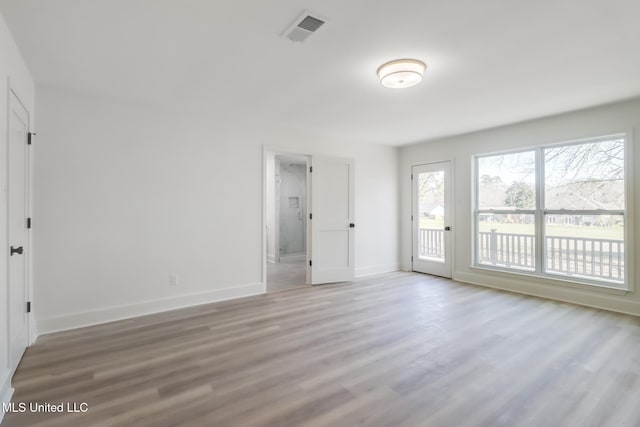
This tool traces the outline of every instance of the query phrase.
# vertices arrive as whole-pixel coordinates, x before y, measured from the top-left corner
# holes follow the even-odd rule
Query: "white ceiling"
[[[218,114],[246,123],[265,121],[350,140],[400,145],[568,111],[640,95],[640,0],[547,0],[525,1],[503,0],[275,0],[0,0],[1,9],[38,83],[188,111]],[[381,87],[374,71],[385,61],[405,57],[417,58],[429,64],[423,84],[403,91]],[[301,45],[278,36],[306,8],[326,17],[331,21]]]

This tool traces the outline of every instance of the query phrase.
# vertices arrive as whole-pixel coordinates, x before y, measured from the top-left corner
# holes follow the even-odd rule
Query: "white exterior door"
[[[10,98],[9,137],[8,146],[9,164],[8,189],[8,212],[9,268],[8,297],[9,305],[8,309],[9,321],[9,360],[11,371],[15,370],[28,344],[29,338],[29,322],[27,310],[28,293],[28,280],[27,273],[29,244],[27,224],[28,211],[29,171],[28,141],[29,119],[28,113],[12,92]]]
[[[317,284],[347,281],[354,280],[354,163],[352,159],[346,159],[316,156],[312,156],[311,161],[312,173],[310,173],[311,187],[311,254],[310,258],[311,266],[311,284]]]
[[[412,210],[413,238],[412,267],[414,271],[450,278],[452,274],[451,259],[452,254],[451,247],[452,236],[451,225],[451,172],[450,161],[430,164],[414,166],[412,170]]]

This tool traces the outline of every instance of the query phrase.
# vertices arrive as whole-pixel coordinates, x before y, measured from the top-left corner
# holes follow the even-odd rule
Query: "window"
[[[475,264],[479,266],[525,272],[538,275],[559,277],[575,281],[625,289],[625,134],[537,148],[524,151],[476,157],[475,244]]]

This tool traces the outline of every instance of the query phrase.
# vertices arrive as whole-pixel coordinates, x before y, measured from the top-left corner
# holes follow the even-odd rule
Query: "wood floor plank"
[[[283,290],[264,295],[216,303],[43,336],[26,353],[14,379],[14,402],[89,403],[88,412],[55,414],[7,413],[2,426],[99,426],[168,427],[233,426],[250,427],[283,426],[335,427],[376,426],[640,426],[640,318],[474,286],[426,275],[398,272],[339,284]]]

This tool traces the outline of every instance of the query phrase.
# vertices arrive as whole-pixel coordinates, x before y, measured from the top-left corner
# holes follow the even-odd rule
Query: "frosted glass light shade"
[[[413,59],[401,59],[388,62],[379,67],[377,71],[378,76],[382,85],[391,88],[407,88],[416,85],[421,81],[426,69],[426,64],[421,61]]]

